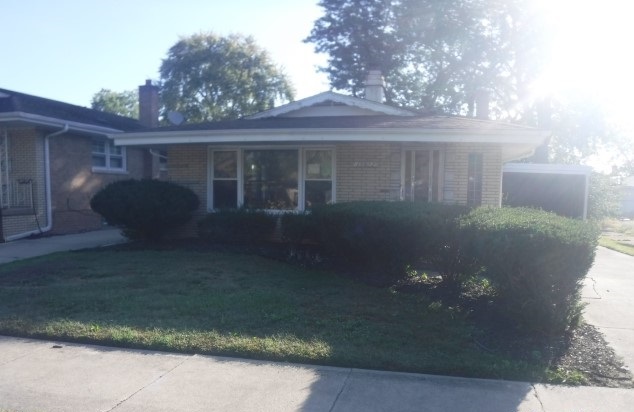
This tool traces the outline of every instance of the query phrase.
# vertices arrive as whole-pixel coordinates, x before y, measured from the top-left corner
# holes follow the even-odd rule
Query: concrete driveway
[[[625,365],[634,372],[634,257],[604,248],[598,247],[595,263],[586,279],[582,295],[587,305],[584,316],[587,322],[597,327],[604,335],[617,354],[623,358]]]
[[[126,242],[126,240],[121,234],[119,229],[111,229],[110,228],[100,230],[75,234],[43,237],[31,239],[24,239],[0,244],[0,264],[22,259],[44,255],[56,252],[66,251],[105,246],[120,243]]]

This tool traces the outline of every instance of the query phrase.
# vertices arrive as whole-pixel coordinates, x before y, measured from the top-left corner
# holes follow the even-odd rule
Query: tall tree
[[[526,86],[538,72],[535,68],[540,64],[539,54],[545,47],[543,28],[535,22],[537,18],[527,0],[323,0],[319,3],[325,14],[316,21],[310,35],[305,41],[314,43],[316,51],[329,54],[328,66],[321,69],[328,73],[332,87],[359,95],[363,89],[363,81],[369,69],[381,69],[387,83],[386,97],[389,102],[420,109],[438,109],[451,113],[466,114],[473,110],[473,102],[478,89],[488,90],[494,103],[493,109],[500,116],[523,100]]]
[[[271,108],[277,103],[287,102],[293,99],[294,91],[291,83],[282,70],[272,62],[267,52],[258,46],[253,38],[235,34],[224,37],[211,33],[202,33],[180,39],[169,51],[160,68],[162,84],[161,96],[166,110],[181,112],[189,122],[198,122],[229,119],[234,119]]]
[[[130,91],[116,92],[109,89],[102,89],[93,95],[91,102],[91,107],[94,109],[119,115],[138,119],[139,115],[138,98],[138,91]]]

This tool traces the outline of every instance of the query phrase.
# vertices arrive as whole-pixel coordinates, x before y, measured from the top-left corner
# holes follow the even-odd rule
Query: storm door
[[[439,189],[440,185],[440,164],[441,158],[439,150],[405,150],[404,161],[404,199],[416,202],[436,202],[440,201]]]

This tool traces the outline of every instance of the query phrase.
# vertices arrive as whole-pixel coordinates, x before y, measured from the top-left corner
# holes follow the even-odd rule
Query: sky
[[[9,0],[0,0],[0,87],[89,107],[91,97],[102,88],[121,91],[134,89],[148,79],[159,80],[158,69],[168,50],[180,37],[199,32],[213,31],[219,34],[240,33],[254,36],[258,44],[269,51],[274,61],[283,67],[295,86],[298,100],[329,89],[326,75],[317,72],[317,67],[326,63],[326,56],[314,54],[312,44],[302,43],[323,11],[314,0]],[[552,39],[552,58],[543,77],[534,87],[537,94],[582,91],[604,104],[611,119],[623,129],[634,133],[634,25],[631,20],[634,4],[628,0],[533,0],[536,6],[545,8],[558,28]]]

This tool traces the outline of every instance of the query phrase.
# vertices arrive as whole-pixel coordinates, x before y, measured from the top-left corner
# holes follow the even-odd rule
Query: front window
[[[244,206],[248,208],[261,209],[292,210],[297,208],[298,204],[298,150],[244,150]]]
[[[332,203],[332,150],[305,150],[305,195],[305,209],[309,209],[314,206]]]
[[[254,209],[283,210],[306,210],[316,205],[333,203],[333,150],[327,149],[249,149],[220,149],[210,151],[211,171],[210,205],[213,209],[234,208],[241,206]]]
[[[98,139],[96,138],[92,140],[92,162],[93,170],[101,170],[124,171],[126,166],[125,157],[125,148],[120,146],[115,146],[112,141],[105,139]]]

